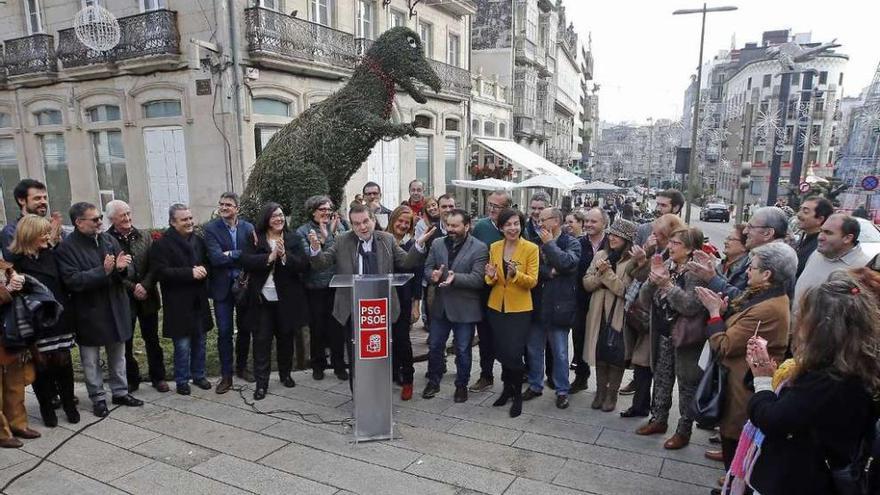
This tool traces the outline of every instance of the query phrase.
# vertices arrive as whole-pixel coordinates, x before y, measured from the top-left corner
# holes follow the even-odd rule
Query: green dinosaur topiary
[[[415,81],[420,81],[436,92],[440,91],[441,81],[426,60],[419,35],[407,28],[399,27],[385,32],[369,49],[348,83],[321,103],[314,105],[276,134],[259,156],[250,174],[242,203],[242,212],[246,217],[255,218],[261,205],[269,201],[278,202],[292,217],[294,224],[304,221],[303,204],[310,195],[328,194],[337,206],[341,204],[344,186],[367,158],[378,140],[418,135],[413,124],[394,124],[389,122],[396,86],[400,87],[420,104],[428,101],[416,87]]]

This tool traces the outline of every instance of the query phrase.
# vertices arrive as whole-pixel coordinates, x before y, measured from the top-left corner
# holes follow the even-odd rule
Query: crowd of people
[[[368,182],[344,216],[328,196],[313,196],[303,205],[306,222],[294,229],[280,205],[268,202],[252,223],[239,216],[239,196],[225,192],[218,201],[217,217],[198,229],[189,206],[171,205],[167,229],[157,236],[135,227],[130,206],[115,199],[103,209],[83,201],[69,207],[72,232],[65,234],[60,218],[49,214],[46,186],[25,178],[12,191],[23,215],[0,232],[3,278],[0,288],[4,327],[0,358],[2,389],[0,447],[21,447],[21,440],[41,435],[28,426],[23,389],[32,383],[44,425],[56,426],[59,405],[71,424],[79,421],[70,349],[77,346],[94,415],[108,415],[100,348],[105,348],[111,404],[137,407],[144,403],[133,396],[143,378],[132,351],[133,330],[139,327],[147,355],[149,383],[158,391],[190,394],[190,385],[222,394],[233,388],[233,378],[253,383],[255,401],[265,398],[269,388],[273,345],[280,386],[294,387],[294,346],[307,326],[312,380],[323,380],[328,369],[340,380],[352,380],[351,289],[329,287],[333,275],[412,273],[416,276],[393,292],[390,307],[393,376],[403,401],[412,399],[415,376],[410,331],[415,321],[424,320],[429,348],[424,400],[440,395],[450,333],[455,367],[454,402],[494,389],[496,360],[500,363],[502,387],[493,405],[516,417],[548,388],[554,391],[556,408],[569,408],[569,395],[586,391],[592,374],[596,385],[592,409],[613,413],[622,394],[634,396],[620,417],[648,419],[634,430],[637,435],[666,435],[677,384],[678,422],[662,447],[673,450],[687,446],[700,416],[693,405],[705,371],[715,363],[726,370],[723,409],[715,426],[720,450],[705,453],[726,467],[725,493],[790,493],[785,485],[796,477],[802,493],[830,493],[832,469],[845,466],[876,419],[875,405],[880,386],[880,262],[869,260],[859,245],[860,224],[820,197],[805,198],[797,214],[801,235],[793,236],[784,209],[760,207],[726,236],[722,260],[706,247],[703,232],[680,219],[684,198],[676,189],[658,192],[653,221],[640,224],[596,206],[563,211],[543,191],[532,195],[525,213],[513,208],[505,190],[487,194],[487,216],[477,219],[456,205],[455,195],[427,196],[421,180],[409,183],[410,197],[394,209],[383,206],[380,185]],[[206,337],[216,324],[221,377],[214,385],[206,377]],[[159,337],[159,314],[163,336],[173,341],[173,371],[168,376]],[[750,469],[744,469],[742,452],[758,440],[764,444]],[[470,384],[474,340],[478,346],[479,379]],[[622,384],[627,369],[633,370],[631,383]]]

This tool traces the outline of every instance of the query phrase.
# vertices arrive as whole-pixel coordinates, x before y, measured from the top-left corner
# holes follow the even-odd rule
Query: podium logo
[[[388,339],[388,298],[379,299],[362,299],[358,301],[359,334],[358,359],[385,359],[389,358]]]

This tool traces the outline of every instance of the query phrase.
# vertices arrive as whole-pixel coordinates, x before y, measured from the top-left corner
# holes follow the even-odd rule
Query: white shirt
[[[262,294],[266,301],[275,302],[279,301],[274,278],[274,267],[270,271],[262,290]],[[269,239],[269,246],[271,251],[274,251],[276,246],[277,241],[274,239]]]

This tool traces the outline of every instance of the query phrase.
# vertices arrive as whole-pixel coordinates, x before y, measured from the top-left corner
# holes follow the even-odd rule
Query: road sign
[[[379,299],[363,299],[359,301],[360,332],[359,359],[383,359],[388,357],[388,298]]]
[[[811,189],[811,185],[807,182],[803,182],[799,184],[798,188],[800,192],[804,194],[808,193]]]
[[[880,184],[880,180],[877,176],[871,175],[867,175],[869,176],[865,176],[861,182],[862,189],[866,191],[872,191],[877,188]]]

